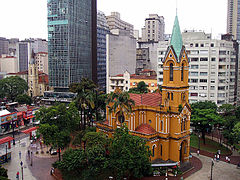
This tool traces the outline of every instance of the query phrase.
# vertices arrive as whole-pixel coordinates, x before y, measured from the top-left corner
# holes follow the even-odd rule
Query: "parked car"
[[[57,149],[56,149],[52,147],[49,149],[50,154],[52,155],[56,155],[57,153]]]

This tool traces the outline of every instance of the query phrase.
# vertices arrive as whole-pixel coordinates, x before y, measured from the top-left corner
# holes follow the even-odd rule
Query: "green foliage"
[[[116,92],[112,92],[112,93],[108,95],[107,103],[109,106],[109,110],[110,112],[114,111],[116,113],[117,110],[119,110],[119,114],[120,116],[124,116],[124,112],[127,113],[131,113],[132,111],[132,106],[136,105],[135,104],[135,103],[130,97],[128,93],[129,92],[124,92],[118,91]],[[122,124],[122,121],[121,122]]]
[[[232,131],[232,133],[231,133],[234,138],[234,141],[237,143],[239,143],[240,139],[240,122],[238,122],[234,127]]]
[[[217,110],[217,105],[214,103],[210,101],[206,101],[202,102],[199,102],[191,104],[192,111],[191,120],[195,129],[202,133],[202,137],[204,141],[204,145],[205,143],[205,136],[206,130],[217,124],[221,124],[222,122],[222,118],[218,115]]]
[[[62,104],[61,104],[47,108],[43,107],[37,112],[36,117],[37,120],[40,120],[40,124],[39,131],[43,136],[44,140],[47,145],[50,144],[58,148],[63,148],[67,146],[70,142],[71,138],[70,137],[70,133],[75,130],[77,130],[79,119],[79,114],[77,109],[74,103],[72,103],[67,107],[66,105]]]
[[[233,105],[229,104],[225,104],[221,105],[218,109],[219,114],[223,115],[221,116],[226,116],[233,115],[235,110],[235,107]]]
[[[121,129],[117,129],[112,139],[107,139],[105,135],[101,133],[93,132],[87,132],[81,140],[86,142],[86,149],[70,149],[66,151],[63,155],[62,161],[54,163],[54,167],[56,167],[60,169],[64,177],[64,179],[73,180],[81,179],[86,180],[90,179],[93,180],[98,180],[107,179],[110,175],[114,177],[114,179],[123,179],[123,177],[141,178],[152,173],[150,158],[151,153],[146,146],[144,140],[138,137],[130,135],[127,127],[122,127]]]
[[[26,81],[21,78],[17,76],[12,76],[10,77],[5,78],[1,80],[0,81],[0,97],[2,98],[6,97],[11,100],[14,101],[17,96],[21,94],[23,94],[28,90],[28,86]]]
[[[110,151],[109,158],[108,167],[112,169],[113,176],[117,179],[122,179],[123,177],[127,177],[142,178],[140,177],[146,176],[152,173],[151,165],[150,160],[149,162],[151,152],[150,152],[143,139],[139,138],[140,137],[130,135],[128,130],[126,126],[125,126],[115,130],[114,136],[112,140],[111,145],[109,148],[109,153]]]
[[[181,103],[178,107],[178,111],[181,112],[182,112],[183,106],[182,108],[182,104]]]
[[[130,88],[128,92],[130,93],[141,94],[149,92],[148,91],[148,85],[146,85],[144,81],[140,81],[137,85],[137,87],[135,88]]]
[[[16,101],[20,104],[24,104],[31,105],[32,103],[32,98],[29,96],[25,94],[21,94],[17,96],[15,100]]]
[[[8,170],[4,168],[0,165],[0,179],[3,180],[8,180],[7,170],[8,172]]]

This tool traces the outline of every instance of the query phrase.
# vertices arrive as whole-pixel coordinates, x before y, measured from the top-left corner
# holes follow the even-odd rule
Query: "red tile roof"
[[[157,107],[155,106],[160,106],[161,102],[162,102],[162,98],[161,94],[157,93],[153,93],[139,94],[133,94],[131,93],[129,94],[131,99],[135,101],[135,105],[143,105],[152,106]]]
[[[154,134],[156,132],[154,128],[153,128],[148,124],[141,124],[141,125],[137,127],[135,131],[140,133],[147,134]]]
[[[123,74],[119,74],[114,77],[123,77]]]
[[[48,84],[49,82],[48,75],[44,73],[40,72],[39,73],[39,81],[38,79],[39,83],[43,83]]]
[[[27,75],[28,73],[28,71],[21,71],[23,72],[13,73],[8,73],[8,75],[25,75],[23,74]]]

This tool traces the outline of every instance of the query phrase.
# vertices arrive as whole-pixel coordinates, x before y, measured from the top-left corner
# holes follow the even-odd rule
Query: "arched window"
[[[170,81],[173,81],[173,65],[174,64],[170,63]]]
[[[168,99],[170,99],[170,93],[168,91]]]
[[[173,100],[173,93],[171,93],[171,100]]]
[[[152,157],[156,156],[155,155],[155,145],[153,145],[152,150]]]
[[[162,132],[163,130],[163,121],[161,121],[160,128]]]
[[[160,154],[162,157],[162,144],[160,144]]]
[[[181,75],[181,81],[183,81],[184,77],[184,64],[182,62]]]

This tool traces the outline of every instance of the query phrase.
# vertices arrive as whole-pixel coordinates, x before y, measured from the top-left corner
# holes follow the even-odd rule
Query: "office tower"
[[[105,91],[106,91],[106,35],[110,32],[109,29],[107,22],[106,17],[104,13],[100,11],[98,11],[97,16],[97,80],[100,90]]]
[[[240,1],[238,0],[228,0],[228,4],[227,19],[227,33],[231,34],[233,35],[235,40],[240,40]]]
[[[49,74],[49,84],[57,91],[62,91],[67,90],[70,84],[74,82],[80,82],[83,77],[87,78],[92,79],[96,82],[96,77],[97,72],[96,67],[96,30],[96,0],[77,0],[79,1],[67,0],[64,1],[60,0],[49,0],[48,3],[48,36]]]
[[[140,41],[154,41],[152,42],[163,41],[164,39],[164,35],[165,27],[164,18],[163,16],[159,16],[156,14],[149,14],[149,17],[145,19],[145,26],[146,27],[142,28],[142,40]]]
[[[4,54],[8,55],[8,47],[9,43],[7,39],[3,37],[0,37],[0,57],[3,53]]]
[[[40,71],[46,74],[48,74],[48,53],[44,52],[39,52],[35,54],[35,59],[38,71]]]
[[[121,13],[115,12],[111,12],[111,15],[107,16],[107,22],[109,26],[110,30],[115,29],[120,29],[130,31],[130,35],[133,36],[134,34],[134,27],[133,25],[122,20],[121,21],[120,14]]]
[[[189,99],[190,103],[209,100],[215,102],[219,106],[223,104],[232,104],[236,103],[236,66],[238,66],[238,62],[237,49],[233,46],[235,46],[235,42],[226,39],[219,40],[211,38],[211,34],[206,34],[203,32],[186,31],[182,34],[183,40],[183,44],[185,45],[189,60],[190,60],[189,75]],[[162,85],[163,81],[163,69],[161,60],[165,57],[165,52],[168,46],[169,42],[164,41],[159,43],[158,54],[158,84]]]

